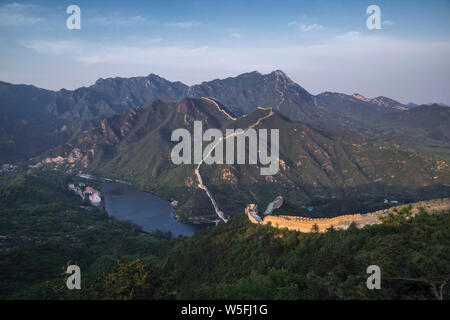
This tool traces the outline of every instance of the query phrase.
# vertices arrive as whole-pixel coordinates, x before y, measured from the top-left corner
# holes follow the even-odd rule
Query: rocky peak
[[[402,104],[392,99],[383,96],[379,96],[375,98],[371,99],[355,92],[352,96],[353,98],[376,105],[381,107],[399,110],[406,110],[407,108]]]
[[[268,75],[271,76],[275,76],[277,80],[285,83],[294,83],[283,71],[279,70],[275,70]]]
[[[359,100],[367,102],[371,102],[371,99],[368,98],[358,93],[354,93],[353,95],[352,93],[352,97]]]

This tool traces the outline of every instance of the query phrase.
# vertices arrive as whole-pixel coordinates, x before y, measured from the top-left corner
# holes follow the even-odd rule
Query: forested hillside
[[[105,119],[100,125],[72,139],[67,143],[46,153],[40,159],[61,157],[65,160],[55,164],[66,170],[77,170],[89,172],[102,176],[113,177],[130,182],[141,189],[153,192],[168,199],[175,199],[180,201],[175,213],[179,219],[186,222],[210,223],[218,219],[214,209],[204,191],[199,187],[194,164],[173,165],[170,157],[172,148],[177,144],[171,141],[171,132],[178,128],[186,128],[193,133],[194,121],[202,121],[204,130],[208,128],[220,128],[224,133],[226,129],[247,128],[258,122],[256,129],[279,129],[279,171],[273,176],[260,176],[260,165],[215,164],[202,166],[200,170],[204,181],[215,198],[221,210],[229,217],[242,211],[248,203],[256,202],[262,207],[279,195],[299,206],[342,199],[368,203],[363,209],[368,210],[387,196],[406,202],[443,197],[450,195],[450,169],[448,163],[439,157],[428,156],[413,149],[394,144],[372,142],[351,130],[338,134],[303,123],[292,121],[276,110],[258,109],[243,117],[232,120],[222,112],[211,100],[187,98],[168,102],[160,100],[153,101],[144,108],[131,109],[122,115]],[[328,216],[347,213],[336,207]],[[74,160],[72,154],[79,154]]]
[[[345,231],[330,230],[325,233],[302,233],[251,224],[243,213],[226,224],[201,230],[191,237],[167,240],[167,235],[143,233],[131,223],[121,222],[107,216],[102,209],[90,212],[80,208],[80,199],[64,191],[65,178],[57,173],[42,175],[38,172],[21,174],[3,184],[0,191],[1,207],[0,229],[1,235],[0,268],[1,298],[67,299],[76,298],[121,299],[206,299],[429,299],[450,298],[449,288],[445,285],[450,277],[450,213],[420,214],[407,220],[407,212],[395,214],[380,224],[361,229],[351,228]],[[69,261],[79,265],[82,271],[82,291],[69,291],[65,288],[63,270]],[[378,265],[382,271],[382,290],[368,290],[366,286],[368,265]]]

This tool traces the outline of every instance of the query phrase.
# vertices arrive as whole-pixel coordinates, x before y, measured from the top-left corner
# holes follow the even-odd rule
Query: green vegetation
[[[131,261],[159,242],[158,238],[142,233],[138,227],[127,221],[119,221],[107,215],[103,208],[92,208],[91,212],[79,207],[83,204],[80,198],[67,190],[68,179],[55,172],[41,172],[37,171],[31,174],[19,174],[6,186],[0,187],[0,299],[31,299],[44,298],[54,292],[46,283],[62,284],[61,268],[69,261],[78,264],[83,271],[83,280],[87,281],[91,278],[95,278],[110,270],[118,260]]]
[[[450,298],[450,291],[446,283],[450,277],[450,213],[432,214],[424,212],[410,218],[408,208],[384,218],[384,223],[359,229],[352,227],[344,231],[331,230],[325,233],[302,233],[251,224],[245,215],[239,214],[227,224],[201,230],[191,237],[166,240],[161,236],[143,233],[133,224],[108,217],[102,208],[89,212],[80,208],[80,199],[65,190],[66,178],[55,172],[38,172],[31,174],[20,174],[0,190],[0,299],[9,299],[201,299],[423,299]],[[68,291],[65,286],[65,267],[73,262],[82,269],[82,290]],[[379,265],[382,271],[382,290],[368,290],[366,286],[366,268],[370,265]]]
[[[62,287],[56,293],[57,298],[85,298],[118,299],[128,298],[149,299],[358,299],[449,299],[450,290],[444,285],[449,281],[450,271],[449,245],[450,235],[450,214],[430,215],[424,212],[406,221],[399,226],[377,225],[360,230],[352,228],[346,231],[331,230],[326,233],[315,233],[305,234],[258,225],[250,224],[243,215],[239,215],[228,224],[200,231],[193,237],[162,242],[145,265],[139,259],[127,264],[121,263],[110,273],[104,275],[81,291],[70,292]],[[366,286],[366,268],[373,264],[380,266],[382,271],[382,290],[368,290]]]

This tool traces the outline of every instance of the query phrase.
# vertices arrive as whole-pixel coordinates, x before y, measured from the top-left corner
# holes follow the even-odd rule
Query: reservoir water
[[[170,231],[175,238],[180,235],[189,236],[203,227],[189,224],[184,224],[176,220],[173,216],[173,207],[169,202],[151,193],[140,191],[127,184],[109,182],[101,184],[101,190],[105,200],[105,207],[108,214],[122,220],[129,220],[137,225],[141,226],[144,231],[151,232],[157,229],[164,231]]]

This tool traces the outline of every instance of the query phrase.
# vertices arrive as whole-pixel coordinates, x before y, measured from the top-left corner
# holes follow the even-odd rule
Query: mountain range
[[[274,108],[291,119],[328,128],[339,129],[345,127],[361,127],[359,122],[368,118],[373,119],[376,115],[406,108],[402,104],[387,98],[366,99],[359,95],[350,96],[342,94],[328,92],[315,96],[310,94],[279,70],[266,75],[255,72],[246,73],[233,78],[205,82],[190,87],[180,82],[171,82],[153,74],[143,77],[98,79],[93,85],[72,90],[51,91],[28,85],[16,85],[0,81],[0,122],[1,126],[0,139],[0,161],[19,161],[37,155],[67,140],[81,132],[99,124],[102,119],[116,114],[120,114],[130,108],[141,107],[155,99],[181,99],[185,97],[213,97],[225,105],[236,114],[241,116],[260,106],[268,106]]]
[[[280,129],[280,172],[274,176],[260,176],[258,165],[220,165],[202,166],[201,171],[204,182],[215,198],[220,209],[230,216],[241,211],[249,201],[264,204],[281,194],[292,204],[300,206],[316,201],[347,198],[370,199],[381,199],[387,195],[406,200],[414,200],[444,196],[450,193],[449,144],[450,108],[438,105],[424,106],[406,106],[388,97],[366,98],[359,94],[350,95],[328,92],[314,96],[294,82],[280,70],[264,75],[254,71],[235,77],[188,86],[180,82],[171,82],[153,74],[145,77],[99,79],[94,85],[73,90],[50,91],[30,86],[0,83],[0,139],[1,161],[20,161],[31,157],[48,165],[57,165],[71,172],[81,171],[129,181],[141,189],[154,192],[161,196],[180,201],[175,213],[180,220],[195,223],[214,222],[217,217],[207,195],[198,185],[194,165],[174,166],[170,160],[170,152],[174,144],[170,139],[171,132],[178,128],[192,129],[194,120],[202,120],[206,128],[247,128],[263,117],[257,128]]]

